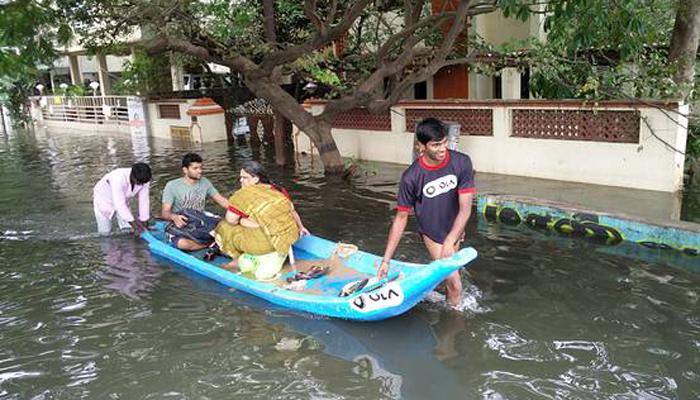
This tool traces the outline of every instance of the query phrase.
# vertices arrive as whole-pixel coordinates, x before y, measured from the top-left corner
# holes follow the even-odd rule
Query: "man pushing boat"
[[[399,186],[397,213],[390,230],[383,259],[378,270],[378,277],[383,278],[387,276],[392,258],[407,224],[409,213],[413,210],[416,216],[419,232],[430,255],[435,260],[450,257],[457,251],[464,236],[465,227],[470,217],[473,198],[475,191],[473,168],[469,155],[447,149],[447,126],[437,118],[427,118],[416,125],[416,136],[422,153],[402,175]],[[459,271],[455,271],[445,280],[448,303],[453,307],[459,306],[462,298],[462,285]]]

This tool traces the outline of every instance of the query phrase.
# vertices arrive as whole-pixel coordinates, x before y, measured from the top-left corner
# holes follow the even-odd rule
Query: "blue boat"
[[[277,279],[269,281],[257,281],[252,277],[219,267],[231,260],[221,255],[208,263],[203,258],[204,252],[184,252],[173,247],[165,241],[165,223],[159,220],[152,230],[143,233],[141,237],[147,242],[152,253],[229,287],[249,293],[277,305],[293,310],[342,319],[365,321],[383,320],[399,315],[411,309],[451,273],[465,266],[477,257],[477,251],[470,247],[462,249],[451,257],[426,264],[392,261],[389,276],[381,280],[372,279],[376,274],[376,268],[382,258],[362,251],[356,251],[344,257],[339,257],[339,244],[313,235],[304,236],[293,245],[293,252],[298,264],[308,264],[314,260],[321,262],[335,258],[338,269],[343,273],[334,273],[333,267],[329,273],[318,278],[297,282],[291,285],[285,279],[293,273],[289,267],[284,268]],[[369,278],[369,284],[343,298],[339,295],[342,289]]]

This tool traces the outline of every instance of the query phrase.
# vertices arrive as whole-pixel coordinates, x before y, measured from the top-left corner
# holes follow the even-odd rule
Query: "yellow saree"
[[[215,231],[215,238],[222,252],[234,259],[244,253],[255,255],[263,255],[274,251],[284,256],[288,255],[289,248],[299,237],[300,233],[292,214],[292,203],[285,195],[267,184],[258,184],[242,188],[234,193],[229,199],[230,205],[258,224],[260,228],[247,228],[240,225],[232,225],[225,221],[221,221]]]

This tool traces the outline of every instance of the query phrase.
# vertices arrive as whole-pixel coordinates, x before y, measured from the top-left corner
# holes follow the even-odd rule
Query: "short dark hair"
[[[244,163],[242,169],[249,174],[254,177],[258,177],[260,182],[266,184],[271,184],[271,182],[264,167],[259,162],[251,160]]]
[[[152,175],[151,169],[148,164],[139,162],[132,165],[131,172],[130,176],[134,182],[141,185],[150,182]]]
[[[189,153],[185,154],[182,160],[182,166],[183,168],[187,168],[193,163],[201,163],[204,161],[203,160],[199,154],[195,153]]]
[[[424,145],[431,141],[439,141],[443,139],[447,136],[447,126],[441,121],[435,118],[425,118],[416,125],[416,136],[418,141]]]

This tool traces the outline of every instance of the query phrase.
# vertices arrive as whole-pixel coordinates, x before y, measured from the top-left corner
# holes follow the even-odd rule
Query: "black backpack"
[[[188,220],[186,225],[179,229],[173,222],[169,223],[166,228],[166,232],[173,235],[183,237],[197,242],[201,244],[211,244],[215,239],[209,234],[217,225],[221,219],[220,217],[208,212],[189,208],[183,210],[178,214],[185,216]]]

